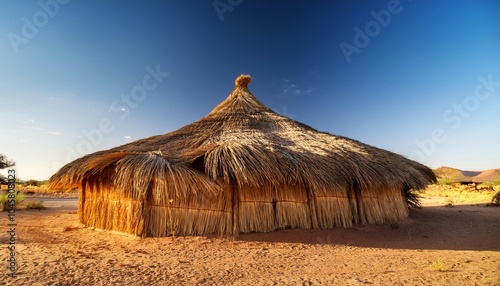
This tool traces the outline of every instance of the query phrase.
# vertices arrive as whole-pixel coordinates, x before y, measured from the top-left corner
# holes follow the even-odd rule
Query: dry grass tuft
[[[431,266],[435,272],[436,271],[441,272],[445,270],[445,267],[441,258],[437,259],[439,260],[432,261]]]

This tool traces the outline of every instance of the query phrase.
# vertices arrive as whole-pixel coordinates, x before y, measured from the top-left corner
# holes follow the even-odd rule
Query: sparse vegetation
[[[459,184],[443,185],[436,184],[428,186],[423,192],[419,192],[420,198],[442,198],[444,204],[448,204],[452,199],[452,205],[463,204],[485,204],[491,202],[492,197],[495,193],[494,189],[478,187],[474,185],[463,185]]]
[[[26,181],[25,185],[28,186],[40,187],[48,182],[46,181],[42,181],[31,179],[27,181]]]
[[[46,209],[46,208],[41,201],[31,201],[26,204],[26,209],[35,209],[42,210]]]
[[[434,270],[440,272],[445,270],[444,267],[444,266],[443,262],[441,258],[437,259],[439,260],[432,261],[431,266]]]
[[[498,191],[492,198],[491,203],[488,205],[493,206],[500,206],[500,191]]]
[[[453,202],[454,204],[453,200],[449,199],[447,199],[446,202],[445,207],[452,208],[454,207]]]
[[[437,184],[442,185],[450,185],[454,183],[454,181],[450,179],[446,178],[439,178]]]
[[[8,194],[1,194],[0,197],[0,206],[2,206],[2,210],[7,210],[9,201]],[[23,193],[18,192],[15,200],[17,205],[21,204],[23,202],[25,198]]]

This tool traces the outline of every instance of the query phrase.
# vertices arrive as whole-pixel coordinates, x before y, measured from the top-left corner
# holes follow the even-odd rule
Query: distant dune
[[[467,171],[449,167],[444,166],[433,170],[435,174],[438,179],[445,179],[449,180],[453,182],[467,182],[465,181],[474,182],[491,182],[496,180],[500,180],[500,169],[492,169],[484,171]]]
[[[500,169],[492,169],[482,172],[473,178],[474,181],[483,182],[490,182],[498,180],[500,180]]]

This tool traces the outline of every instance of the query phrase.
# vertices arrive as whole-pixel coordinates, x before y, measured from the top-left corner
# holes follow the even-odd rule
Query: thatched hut
[[[252,232],[267,232],[282,228],[320,228],[349,227],[355,224],[377,224],[390,223],[406,218],[409,212],[405,199],[405,193],[412,189],[421,189],[435,180],[435,175],[429,168],[396,154],[343,137],[322,132],[278,114],[261,103],[247,88],[251,77],[242,75],[236,79],[236,86],[227,99],[217,106],[204,118],[172,132],[143,139],[108,150],[87,155],[64,166],[50,179],[52,188],[78,187],[80,191],[79,220],[87,226],[146,236],[233,234]]]

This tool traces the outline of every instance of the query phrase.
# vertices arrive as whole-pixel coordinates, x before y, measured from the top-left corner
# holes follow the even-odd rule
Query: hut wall
[[[303,187],[287,185],[277,186],[273,186],[269,182],[260,187],[253,187],[246,185],[238,187],[239,201],[239,213],[238,217],[239,231],[243,233],[252,232],[266,232],[273,231],[280,228],[311,228],[311,218],[307,190]]]
[[[362,220],[369,224],[377,224],[392,223],[406,218],[410,213],[403,194],[399,188],[386,188],[375,190],[371,189],[363,190],[361,192],[361,199],[362,203],[360,207],[362,210],[361,214],[363,215]]]
[[[217,194],[186,192],[188,194],[183,197],[169,197],[152,192],[148,199],[146,215],[146,236],[195,235],[218,234],[227,234],[231,233],[232,219],[232,207],[231,203],[232,189],[231,185],[220,181],[219,183],[223,186],[222,191]],[[169,193],[168,189],[172,182],[167,182],[164,193]]]
[[[276,212],[276,224],[277,228],[283,228],[287,227],[307,229],[311,228],[311,212],[309,206],[309,202],[306,188],[302,186],[283,185],[275,188]]]
[[[240,186],[235,185],[235,188],[238,188],[237,192],[239,195],[239,212],[238,216],[239,232],[243,233],[254,232],[268,232],[276,229],[276,225],[275,204],[273,204],[274,196],[274,189],[272,185],[268,183],[260,187],[254,187],[246,185]]]
[[[333,191],[314,190],[308,195],[307,189],[301,186],[284,185],[276,186],[267,183],[260,187],[240,186],[218,180],[223,189],[218,194],[208,194],[201,191],[185,191],[186,196],[169,197],[169,188],[172,182],[165,182],[163,187],[148,191],[148,197],[141,200],[126,197],[126,193],[115,189],[111,182],[101,179],[113,177],[112,170],[105,170],[102,174],[87,177],[82,184],[82,191],[79,204],[79,220],[87,226],[139,235],[152,236],[186,235],[231,234],[234,228],[240,233],[255,232],[267,232],[286,227],[308,229],[312,227],[312,221],[316,219],[318,228],[350,227],[355,223],[381,224],[394,222],[406,218],[409,213],[403,193],[397,188],[354,190],[341,189]],[[233,193],[237,199],[233,202]]]
[[[142,234],[144,225],[143,212],[143,202],[124,197],[121,193],[111,186],[110,182],[103,182],[96,174],[86,179],[82,185],[82,195],[79,204],[79,216],[80,222],[88,226],[98,228],[122,232],[139,235]]]
[[[327,229],[337,227],[351,227],[356,220],[354,217],[357,209],[357,205],[353,199],[349,198],[348,191],[344,189],[338,189],[340,190],[332,191],[316,190],[315,193],[316,209],[318,224],[318,228]]]

